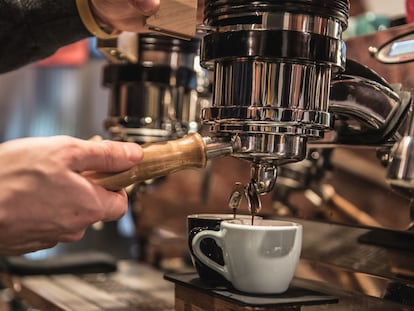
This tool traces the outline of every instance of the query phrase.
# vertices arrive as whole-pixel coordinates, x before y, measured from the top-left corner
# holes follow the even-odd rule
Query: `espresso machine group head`
[[[345,45],[342,39],[342,32],[347,28],[349,4],[348,0],[323,1],[319,0],[243,0],[207,0],[205,4],[204,23],[209,30],[202,40],[201,57],[201,64],[214,72],[214,81],[212,106],[204,110],[202,117],[215,136],[235,138],[240,142],[240,147],[232,155],[252,162],[252,177],[256,182],[258,193],[266,193],[272,190],[277,174],[276,166],[305,159],[307,140],[321,138],[325,129],[330,128],[332,122],[328,107],[330,85],[332,75],[343,70],[345,65]]]

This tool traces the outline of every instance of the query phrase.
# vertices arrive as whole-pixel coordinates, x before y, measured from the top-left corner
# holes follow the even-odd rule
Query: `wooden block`
[[[189,39],[195,36],[196,30],[197,0],[160,0],[160,7],[157,13],[146,20],[146,26],[151,30],[153,30],[181,38]]]
[[[177,303],[176,306],[176,311],[189,311],[187,310],[196,311],[194,310],[201,311],[207,310],[211,311],[215,311],[214,306],[214,300],[213,296],[208,295],[200,291],[176,284],[175,289],[175,298],[176,302],[180,300],[180,305],[184,308],[180,309],[177,309]]]

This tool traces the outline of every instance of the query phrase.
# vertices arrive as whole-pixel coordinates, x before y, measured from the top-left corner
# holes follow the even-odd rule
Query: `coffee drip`
[[[245,197],[247,201],[249,211],[252,217],[251,220],[251,225],[254,225],[254,219],[261,209],[262,205],[261,204],[259,187],[258,183],[255,179],[251,179],[248,183],[244,185],[240,182],[236,182],[233,188],[233,190],[230,196],[228,206],[232,209],[233,213],[233,217],[236,218],[238,209],[239,210],[243,197]]]

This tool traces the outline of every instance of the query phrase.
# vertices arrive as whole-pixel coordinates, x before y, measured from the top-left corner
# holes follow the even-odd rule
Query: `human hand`
[[[140,32],[144,31],[145,20],[146,16],[149,16],[155,13],[159,9],[160,0],[91,0],[91,7],[94,14],[98,21],[115,29],[123,31],[136,32]]]
[[[142,151],[138,144],[109,141],[96,142],[83,140],[65,136],[56,136],[45,138],[26,138],[14,140],[0,144],[0,254],[5,255],[20,254],[40,249],[52,247],[59,242],[73,242],[82,238],[88,226],[100,220],[115,220],[121,217],[127,210],[127,197],[125,191],[112,192],[94,184],[84,177],[81,172],[92,170],[98,172],[115,172],[128,169],[141,160],[143,156]]]
[[[148,31],[144,26],[146,17],[155,14],[159,8],[160,4],[160,1],[168,1],[166,0],[90,0],[93,13],[100,23],[107,25],[117,30],[135,32],[144,32]],[[202,23],[203,18],[204,2],[203,0],[193,0],[197,2],[197,23]]]

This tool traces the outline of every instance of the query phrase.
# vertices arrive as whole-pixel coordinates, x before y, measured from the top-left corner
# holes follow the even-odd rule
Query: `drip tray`
[[[204,294],[210,297],[229,302],[242,307],[269,309],[283,308],[288,307],[297,307],[299,310],[301,306],[310,305],[315,305],[332,304],[338,302],[338,297],[333,296],[312,290],[310,290],[292,285],[286,292],[281,294],[267,295],[247,294],[230,287],[222,285],[218,286],[211,286],[201,281],[196,272],[188,272],[184,273],[171,273],[164,275],[165,279],[176,284],[176,299],[177,297],[177,284],[187,290],[189,299],[188,303],[194,304],[194,296],[191,296],[191,292]],[[187,296],[183,295],[185,301]]]

